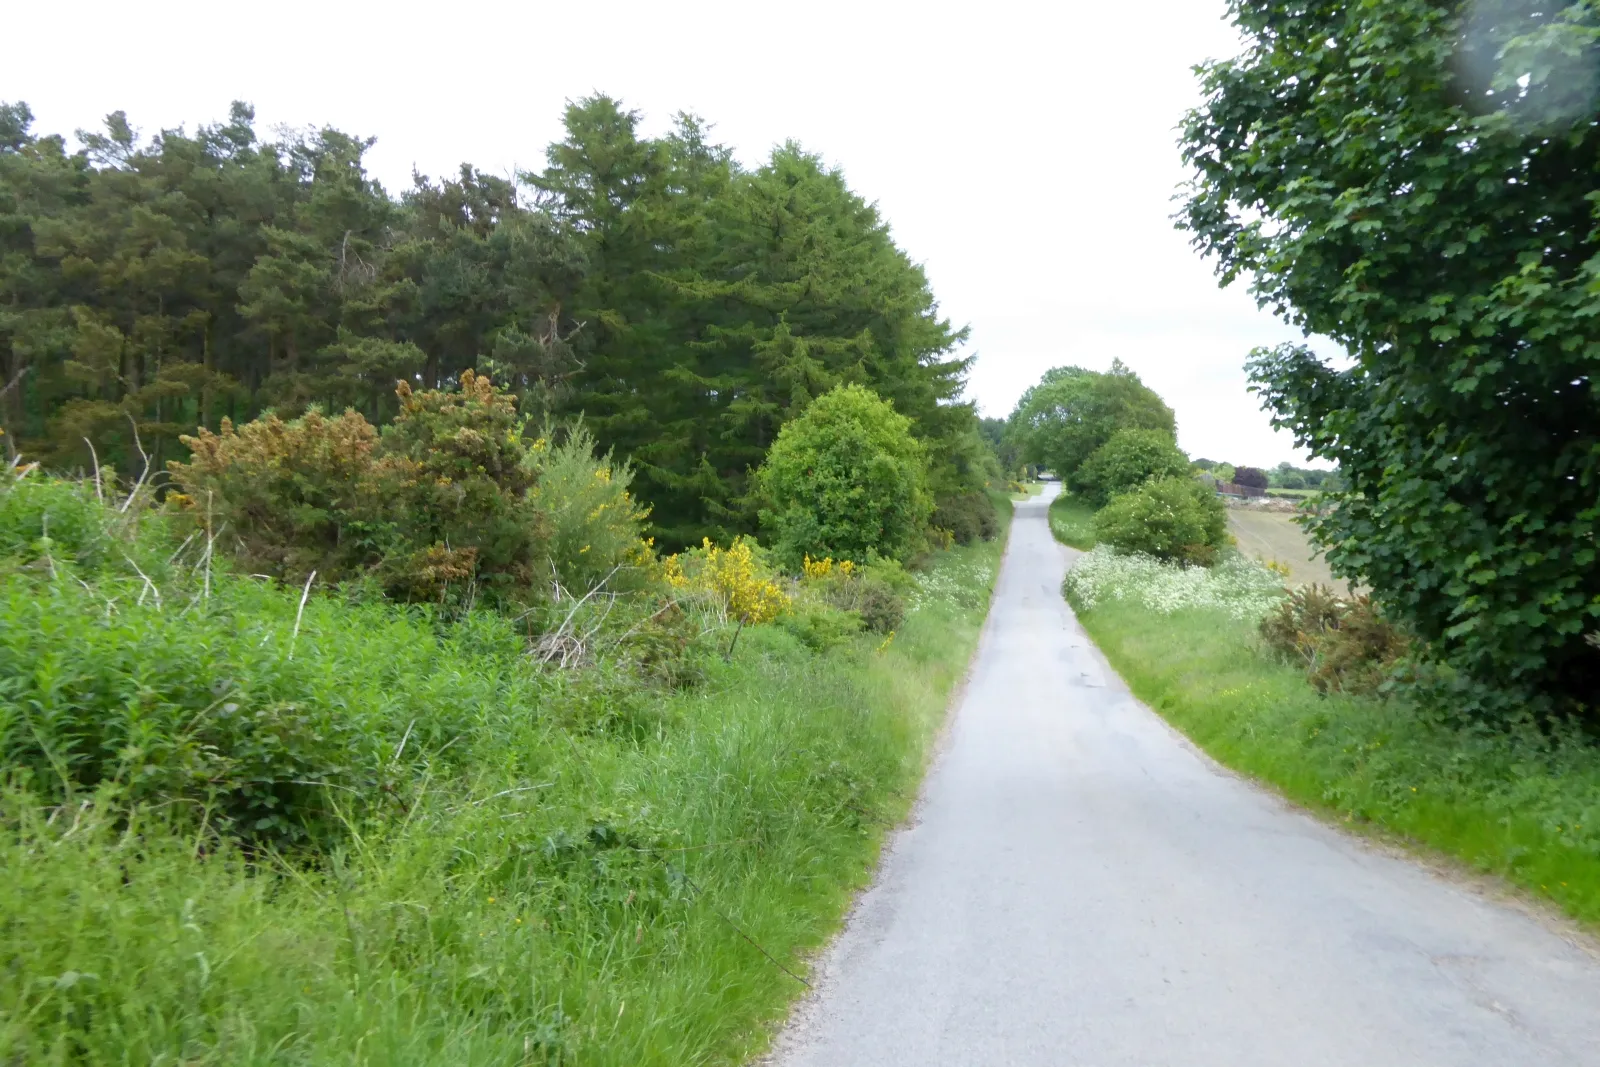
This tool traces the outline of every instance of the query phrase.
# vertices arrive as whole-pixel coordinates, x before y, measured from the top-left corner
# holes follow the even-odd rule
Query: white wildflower
[[[1241,620],[1259,621],[1285,593],[1281,578],[1256,561],[1237,555],[1212,568],[1187,567],[1139,554],[1119,554],[1105,545],[1081,557],[1068,573],[1063,588],[1070,602],[1080,610],[1089,610],[1106,601],[1130,601],[1163,615],[1187,608],[1219,609]]]

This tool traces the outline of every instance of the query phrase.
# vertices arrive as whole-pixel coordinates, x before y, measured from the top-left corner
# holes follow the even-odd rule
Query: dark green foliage
[[[1008,420],[997,418],[981,418],[979,428],[983,438],[994,454],[1000,468],[1002,476],[1009,478],[1017,476],[1022,473],[1024,465],[1021,449],[1011,432]]]
[[[859,385],[840,386],[811,404],[801,416],[783,427],[757,477],[765,503],[760,516],[777,560],[790,571],[799,571],[804,558],[864,561],[876,557],[904,561],[920,548],[931,505],[927,491],[926,450],[911,434],[910,422],[883,399]]]
[[[1232,8],[1248,46],[1240,57],[1204,68],[1207,101],[1186,122],[1185,153],[1199,171],[1186,212],[1197,245],[1217,257],[1224,280],[1249,275],[1259,299],[1299,325],[1345,344],[1356,362],[1338,371],[1296,345],[1255,353],[1250,373],[1277,420],[1318,456],[1336,461],[1350,490],[1312,525],[1336,572],[1361,582],[1471,688],[1453,694],[1462,709],[1496,716],[1593,708],[1600,688],[1600,657],[1583,637],[1600,625],[1600,573],[1594,541],[1600,516],[1600,409],[1595,398],[1597,232],[1594,176],[1600,149],[1593,81],[1600,16],[1590,2],[1553,9],[1523,3],[1450,5],[1417,0],[1351,6],[1240,0]]]
[[[1067,479],[1119,429],[1159,430],[1175,440],[1175,422],[1172,410],[1131,371],[1115,359],[1109,372],[1103,374],[1076,367],[1054,368],[1024,394],[1011,417],[1011,431],[1025,461],[1042,465]]]
[[[1260,632],[1268,647],[1306,670],[1308,679],[1320,692],[1339,691],[1374,695],[1395,677],[1396,666],[1410,650],[1405,635],[1385,619],[1370,596],[1341,597],[1325,586],[1313,584],[1293,589],[1261,623]]]
[[[545,170],[506,181],[464,166],[455,178],[417,183],[395,199],[364,173],[368,141],[328,129],[266,143],[256,135],[251,109],[236,104],[227,123],[141,141],[118,112],[74,154],[60,137],[35,137],[25,105],[5,105],[0,115],[0,413],[6,447],[59,469],[92,466],[87,437],[109,466],[141,472],[134,424],[158,467],[187,457],[182,438],[271,412],[288,422],[310,410],[355,410],[376,427],[397,416],[396,380],[422,393],[455,388],[469,370],[495,380],[533,424],[585,414],[599,448],[630,464],[658,539],[669,548],[755,531],[757,503],[747,482],[783,424],[837,384],[861,382],[892,401],[927,449],[931,492],[940,500],[981,490],[995,465],[970,404],[959,402],[967,361],[952,354],[966,336],[940,316],[923,271],[894,244],[883,218],[816,157],[787,144],[755,171],[739,168],[698,119],[682,115],[664,138],[640,137],[638,115],[603,95],[572,103]]]
[[[944,498],[938,501],[929,520],[933,528],[949,532],[956,544],[969,545],[975,541],[992,539],[998,533],[999,525],[993,505],[986,492],[977,490],[957,496]]]
[[[1210,488],[1192,478],[1180,476],[1155,479],[1132,491],[1115,498],[1093,518],[1096,540],[1126,552],[1135,552],[1187,564],[1208,565],[1215,561],[1219,550],[1228,543],[1226,510]]]
[[[1114,496],[1133,490],[1153,478],[1185,476],[1191,468],[1188,459],[1177,447],[1172,437],[1163,430],[1123,428],[1117,431],[1070,475],[1068,482],[1072,492],[1094,507],[1102,506]]]
[[[922,270],[894,245],[876,209],[849,190],[841,174],[793,144],[783,145],[758,171],[741,171],[726,149],[707,143],[702,123],[685,115],[661,141],[638,137],[638,115],[598,96],[569,107],[566,139],[550,149],[550,167],[532,179],[559,219],[577,228],[592,265],[571,312],[592,325],[575,339],[584,367],[574,378],[575,398],[601,442],[631,458],[658,537],[670,548],[755,531],[756,517],[747,474],[759,466],[782,425],[828,390],[848,381],[863,384],[890,400],[927,444],[938,494],[947,470],[958,491],[982,487],[963,471],[963,434],[977,435],[971,405],[955,404],[967,362],[948,354],[965,336],[940,318]]]

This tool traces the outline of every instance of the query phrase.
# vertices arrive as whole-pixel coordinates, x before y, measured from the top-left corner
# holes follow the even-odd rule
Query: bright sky
[[[879,205],[902,247],[924,264],[946,315],[972,328],[971,350],[979,356],[968,387],[985,414],[1003,416],[1047,368],[1069,362],[1102,370],[1119,356],[1176,409],[1182,446],[1196,456],[1260,465],[1300,460],[1288,435],[1275,433],[1247,389],[1241,366],[1250,348],[1299,336],[1257,308],[1241,284],[1225,291],[1171,223],[1172,195],[1185,176],[1174,141],[1181,115],[1199,99],[1192,64],[1236,51],[1223,0],[914,3],[820,0],[797,6],[739,2],[476,3],[453,5],[286,0],[266,5],[88,0],[73,4],[19,3],[5,17],[12,46],[0,68],[0,100],[29,102],[39,132],[72,133],[121,108],[143,132],[222,119],[233,98],[254,103],[260,127],[324,125],[378,138],[369,165],[393,192],[407,185],[412,167],[438,177],[465,160],[498,174],[541,166],[566,100],[604,90],[645,114],[647,132],[660,131],[676,110],[697,111],[745,164],[758,164],[773,144],[793,138],[843,169],[853,188]]]

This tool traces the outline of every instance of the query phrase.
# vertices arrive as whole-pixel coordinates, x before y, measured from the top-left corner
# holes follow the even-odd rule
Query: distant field
[[[1335,580],[1324,558],[1314,557],[1311,543],[1291,514],[1243,508],[1228,508],[1230,528],[1237,540],[1240,552],[1265,562],[1276,561],[1289,567],[1291,581],[1296,584],[1319,583],[1345,589],[1345,583]]]

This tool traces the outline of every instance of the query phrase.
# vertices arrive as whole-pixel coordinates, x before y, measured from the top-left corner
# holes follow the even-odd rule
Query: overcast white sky
[[[643,112],[652,133],[680,109],[700,113],[748,165],[790,137],[843,168],[853,188],[879,205],[903,248],[925,265],[944,310],[957,324],[970,324],[977,361],[968,389],[986,414],[1003,415],[1047,368],[1068,362],[1101,369],[1120,356],[1176,408],[1182,446],[1197,456],[1263,465],[1300,458],[1246,391],[1242,363],[1250,348],[1299,336],[1256,307],[1241,284],[1224,292],[1170,221],[1172,193],[1185,176],[1175,145],[1175,125],[1198,97],[1192,64],[1236,51],[1223,0],[1144,0],[1140,3],[874,3],[686,2],[387,4],[281,2],[258,4],[89,2],[17,3],[6,16],[10,40],[0,67],[0,100],[29,102],[39,132],[70,133],[119,108],[144,132],[221,119],[234,98],[254,103],[260,125],[327,125],[378,138],[369,165],[393,192],[408,184],[412,166],[437,177],[464,160],[498,173],[541,166],[566,100],[604,90]]]

